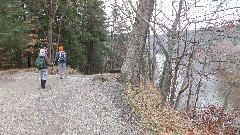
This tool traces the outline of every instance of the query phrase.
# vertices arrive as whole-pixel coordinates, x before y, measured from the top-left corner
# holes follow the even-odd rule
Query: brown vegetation
[[[237,132],[237,126],[236,121],[237,115],[236,110],[226,113],[227,111],[226,108],[218,108],[213,105],[199,110],[200,111],[192,110],[188,113],[187,112],[183,113],[177,112],[170,107],[160,108],[161,95],[159,90],[158,90],[150,83],[143,85],[142,83],[140,88],[135,88],[130,85],[126,88],[124,93],[126,101],[129,105],[133,112],[140,116],[141,119],[147,128],[149,133],[163,135],[163,134],[198,135],[210,135],[233,134]]]

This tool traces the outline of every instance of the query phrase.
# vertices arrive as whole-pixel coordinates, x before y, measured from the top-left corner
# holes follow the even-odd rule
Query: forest
[[[48,47],[49,57],[53,62],[58,46],[63,45],[68,53],[69,59],[68,65],[86,74],[98,73],[104,71],[104,57],[109,53],[109,49],[106,47],[104,42],[107,38],[107,34],[105,20],[105,12],[103,8],[103,2],[94,0],[90,1],[65,1],[58,0],[54,1],[36,0],[7,1],[1,1],[1,39],[0,43],[1,53],[1,63],[0,67],[3,69],[14,68],[27,68],[34,67],[35,65],[36,58],[39,52],[39,48]]]
[[[137,114],[152,134],[198,134],[238,134],[240,130],[239,108],[240,94],[240,76],[239,72],[240,66],[240,2],[236,0],[172,0],[166,1],[154,0],[32,0],[1,0],[0,11],[0,70],[35,68],[40,48],[47,47],[50,60],[55,64],[55,56],[60,45],[64,47],[68,56],[68,67],[75,70],[79,73],[87,75],[109,73],[119,73],[118,80],[124,87],[125,99],[132,111]]]

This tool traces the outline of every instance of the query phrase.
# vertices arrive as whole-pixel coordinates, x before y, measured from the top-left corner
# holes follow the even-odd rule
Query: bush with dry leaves
[[[174,111],[171,107],[160,108],[161,95],[159,90],[155,88],[152,83],[148,83],[144,85],[142,83],[140,88],[136,88],[130,85],[125,85],[127,86],[124,90],[125,99],[127,103],[133,112],[137,114],[145,125],[149,133],[153,134],[164,135],[162,134],[169,135],[175,134],[182,135],[209,135],[234,134],[238,132],[236,127],[236,123],[235,123],[237,116],[235,112],[226,113],[226,109],[222,108],[218,108],[214,106],[210,106],[204,110],[200,110],[196,113],[188,113],[178,112]]]

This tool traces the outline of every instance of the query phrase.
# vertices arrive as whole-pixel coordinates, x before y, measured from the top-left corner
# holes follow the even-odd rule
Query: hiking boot
[[[43,89],[45,89],[46,80],[43,80]]]
[[[46,80],[42,80],[41,78],[41,88],[44,89],[45,89]]]
[[[44,80],[41,79],[41,88],[44,89],[45,88],[44,85]]]

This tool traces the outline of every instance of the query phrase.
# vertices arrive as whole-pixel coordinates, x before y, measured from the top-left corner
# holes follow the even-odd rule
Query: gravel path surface
[[[55,75],[50,75],[47,81],[47,89],[43,90],[40,89],[40,82],[38,79],[38,74],[31,72],[19,72],[12,74],[0,74],[0,135],[59,135],[59,134],[70,135],[74,134],[79,135],[139,135],[143,134],[142,128],[136,117],[132,115],[125,105],[123,104],[121,96],[121,88],[119,83],[107,81],[103,82],[97,80],[93,81],[93,76],[79,75],[73,75],[61,80]]]

